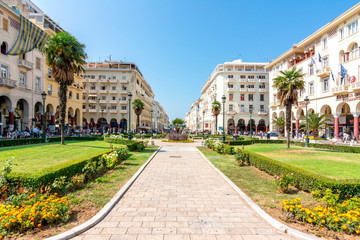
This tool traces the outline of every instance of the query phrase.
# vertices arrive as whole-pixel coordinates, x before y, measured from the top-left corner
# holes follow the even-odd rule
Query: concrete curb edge
[[[321,239],[310,235],[299,231],[289,227],[278,221],[273,218],[262,209],[253,201],[238,187],[226,176],[208,160],[204,154],[197,148],[196,148],[199,153],[209,164],[209,165],[217,171],[219,175],[221,175],[224,179],[250,206],[256,213],[271,225],[278,230],[292,236],[296,237],[300,239],[309,240],[321,240]]]
[[[137,172],[133,175],[131,179],[126,182],[126,183],[116,194],[97,214],[87,221],[78,226],[75,227],[67,231],[62,233],[45,239],[46,240],[65,240],[70,239],[88,230],[97,224],[106,217],[106,216],[114,207],[118,203],[122,197],[132,185],[139,176],[159,151],[160,151],[161,147],[159,147],[150,157]]]

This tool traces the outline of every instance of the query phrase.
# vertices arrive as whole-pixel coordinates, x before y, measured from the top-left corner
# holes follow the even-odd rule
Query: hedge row
[[[11,173],[8,180],[18,186],[35,191],[48,185],[53,183],[55,179],[63,176],[70,177],[74,176],[78,174],[81,174],[84,167],[89,160],[94,161],[98,161],[103,154],[107,154],[113,151],[110,148],[109,150],[103,151],[94,156],[94,155],[85,156],[68,162],[63,163],[59,165],[46,168],[40,171],[33,174],[19,173]]]
[[[28,138],[24,139],[14,139],[0,140],[0,147],[15,146],[22,145],[35,144],[44,143],[44,139],[42,138]],[[103,140],[103,136],[87,136],[85,137],[65,137],[65,140],[68,141],[78,140],[81,141]],[[52,138],[47,138],[47,141],[50,142],[59,142],[61,141],[61,137],[50,137]]]
[[[286,143],[286,140],[268,140],[256,139],[252,139],[250,140],[244,140],[228,141],[224,141],[225,144],[234,146],[237,145],[250,145],[258,143],[261,144],[269,144],[269,143],[273,144]]]
[[[145,147],[145,145],[143,141],[139,141],[116,138],[108,137],[105,136],[104,139],[105,142],[126,145],[130,151],[140,151],[144,149]]]
[[[313,173],[307,171],[297,167],[292,166],[288,164],[281,162],[275,160],[243,149],[239,149],[241,152],[242,157],[246,158],[250,165],[252,165],[263,171],[264,171],[272,175],[282,175],[294,173],[293,180],[294,186],[300,189],[308,191],[318,190],[322,190],[328,188],[341,195],[342,198],[347,198],[360,194],[360,180],[339,180],[326,177]]]
[[[336,145],[328,144],[310,143],[309,142],[309,147],[324,149],[341,152],[356,153],[360,153],[360,147],[348,146]],[[292,141],[291,144],[304,147],[306,143],[302,142],[296,142]]]

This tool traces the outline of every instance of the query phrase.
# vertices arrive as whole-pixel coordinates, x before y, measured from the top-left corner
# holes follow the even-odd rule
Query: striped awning
[[[30,21],[21,15],[20,16],[20,28],[18,37],[14,44],[11,48],[7,53],[7,55],[18,55],[23,54],[32,50],[35,48],[39,48],[43,46],[45,44],[46,40],[46,39],[50,36]]]

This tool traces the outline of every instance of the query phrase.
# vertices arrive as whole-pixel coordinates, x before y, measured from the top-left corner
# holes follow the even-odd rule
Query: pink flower
[[[277,181],[278,180],[282,178],[280,176],[276,176]]]

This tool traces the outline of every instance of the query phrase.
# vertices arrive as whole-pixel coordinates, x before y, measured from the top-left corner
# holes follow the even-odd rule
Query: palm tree
[[[304,86],[305,84],[303,78],[304,74],[299,70],[297,70],[295,66],[291,70],[287,71],[280,71],[281,75],[273,79],[274,82],[273,87],[277,88],[277,99],[279,99],[281,104],[285,106],[286,118],[287,145],[290,149],[290,142],[291,120],[291,110],[293,104],[298,105],[298,90],[304,90]]]
[[[278,117],[280,118],[276,118],[272,120],[272,124],[277,127],[278,127],[279,131],[279,133],[282,137],[284,133],[284,131],[285,121],[283,117]]]
[[[143,110],[145,105],[143,101],[139,99],[135,99],[132,103],[134,111],[137,116],[137,120],[136,127],[138,133],[139,124],[140,126],[140,121],[139,117]]]
[[[212,104],[212,112],[215,117],[215,135],[217,132],[217,126],[218,120],[218,116],[220,113],[221,107],[221,103],[218,101],[214,101]]]
[[[86,54],[84,50],[85,45],[78,42],[76,38],[70,34],[66,32],[60,32],[50,37],[47,41],[44,47],[41,49],[44,54],[46,58],[47,65],[51,68],[53,78],[59,83],[59,91],[60,119],[61,142],[64,146],[64,130],[66,111],[67,98],[67,94],[68,86],[72,84],[74,80],[74,74],[79,74],[85,71],[82,66],[85,62]]]
[[[326,114],[315,113],[311,113],[309,114],[308,115],[308,130],[311,130],[313,133],[314,138],[318,138],[319,130],[325,129],[327,125],[326,121],[329,119],[326,119]],[[300,129],[301,127],[303,129],[306,128],[305,122],[300,125]],[[304,117],[304,120],[306,120],[306,117]]]
[[[184,127],[184,122],[183,120],[179,118],[175,118],[172,122],[172,125],[175,126],[176,131],[179,132],[180,128],[183,127]]]

